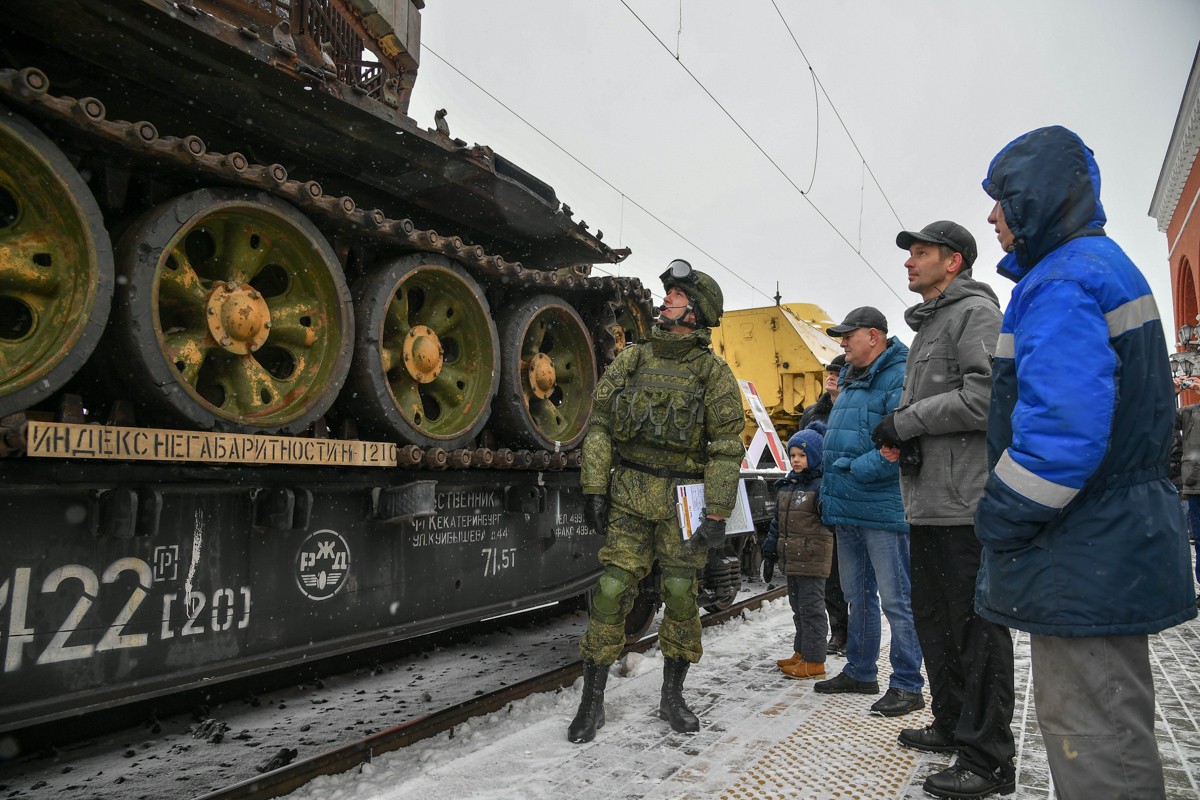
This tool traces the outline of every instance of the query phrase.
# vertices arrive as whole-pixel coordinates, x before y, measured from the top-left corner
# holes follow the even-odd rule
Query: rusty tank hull
[[[7,233],[23,245],[3,267],[17,277],[0,310],[8,363],[0,374],[0,417],[40,405],[80,373],[98,390],[81,391],[92,413],[111,413],[113,374],[128,366],[139,388],[128,405],[146,421],[213,430],[300,434],[322,422],[341,435],[369,434],[426,447],[511,446],[570,451],[583,436],[595,374],[627,338],[646,332],[649,295],[636,280],[590,277],[591,265],[624,258],[573,220],[551,187],[483,145],[470,146],[441,129],[423,129],[403,113],[415,77],[419,8],[409,4],[404,47],[394,33],[371,39],[367,3],[165,2],[158,0],[67,1],[59,3],[15,2],[7,7],[3,28],[5,68],[0,76],[5,162],[36,165],[11,171],[3,204],[20,223]],[[557,369],[531,380],[532,362],[543,353]],[[44,295],[45,275],[79,285]],[[25,214],[26,208],[75,204],[69,213]],[[88,371],[82,363],[94,348],[102,355]],[[43,368],[58,355],[68,362],[55,372]],[[484,433],[494,409],[505,423]],[[517,377],[499,397],[501,375]],[[501,328],[520,310],[526,323]]]
[[[419,0],[61,0],[10,0],[0,16],[0,520],[0,732],[340,652],[580,595],[596,580],[601,536],[583,524],[577,470],[596,377],[624,342],[649,331],[649,295],[636,280],[593,276],[591,266],[624,258],[574,219],[551,187],[487,147],[456,140],[443,123],[424,129],[405,114],[419,63]],[[704,604],[728,603],[737,587],[736,559],[714,566]],[[630,622],[632,634],[649,626],[659,600],[650,578]]]

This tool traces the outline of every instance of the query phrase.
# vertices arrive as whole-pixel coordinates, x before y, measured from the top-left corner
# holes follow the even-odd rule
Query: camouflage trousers
[[[597,555],[605,568],[594,596],[588,628],[579,646],[583,660],[604,665],[613,663],[619,656],[625,644],[625,619],[634,605],[639,582],[649,573],[656,558],[662,570],[662,592],[665,608],[659,634],[659,649],[665,658],[680,658],[694,664],[702,657],[701,628],[696,600],[698,585],[696,572],[706,564],[707,554],[704,549],[693,551],[682,542],[678,522],[673,518],[662,520],[645,519],[615,505],[610,514],[605,543]]]

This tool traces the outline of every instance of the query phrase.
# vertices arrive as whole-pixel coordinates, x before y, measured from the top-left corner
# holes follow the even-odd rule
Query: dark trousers
[[[825,583],[825,606],[829,621],[829,628],[831,636],[845,642],[847,636],[848,614],[847,604],[841,585],[838,565],[837,548],[834,546],[831,572]]]
[[[1191,495],[1186,497],[1187,503],[1187,517],[1188,525],[1196,554],[1195,567],[1195,575],[1198,582],[1200,582],[1200,495]]]
[[[1013,645],[1009,629],[976,616],[974,605],[976,578],[980,562],[980,545],[971,526],[912,526],[910,534],[913,614],[929,680],[935,726],[957,743],[959,763],[982,775],[999,770],[1012,775],[1015,747],[1011,724],[1014,708],[1014,682]]]
[[[788,596],[793,615],[795,630],[793,651],[800,654],[804,661],[811,663],[824,663],[826,659],[827,636],[828,632],[824,604],[825,578],[808,576],[787,576]]]

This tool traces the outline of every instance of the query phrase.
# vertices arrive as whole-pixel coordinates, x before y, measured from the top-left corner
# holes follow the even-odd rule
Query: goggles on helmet
[[[660,281],[665,283],[669,278],[675,282],[693,285],[697,283],[697,276],[690,263],[685,260],[679,259],[671,261],[666,271],[660,276]]]

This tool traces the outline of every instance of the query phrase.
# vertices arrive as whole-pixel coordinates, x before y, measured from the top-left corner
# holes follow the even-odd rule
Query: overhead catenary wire
[[[775,0],[770,0],[797,50],[807,65],[815,85],[825,97],[830,107],[862,163],[864,168],[871,178],[899,225],[903,228],[903,223],[883,188],[857,144],[848,127],[838,111],[836,105],[829,95],[787,21],[784,17]]]
[[[767,293],[746,279],[674,227],[662,219],[597,172],[515,110],[501,100],[494,94],[467,75],[429,46],[428,42],[422,42],[422,51],[435,57],[450,69],[486,95],[598,180],[635,206],[649,217],[688,244],[715,264],[752,290],[768,300],[772,299]]]
[[[880,281],[889,292],[903,305],[908,304],[895,290],[861,251],[833,222],[813,200],[808,191],[802,189],[705,85],[638,14],[625,0],[619,0],[629,12],[724,114],[735,126],[808,204],[835,234],[843,241]],[[835,114],[845,129],[845,124],[834,109]],[[884,194],[885,201],[895,214],[894,210]],[[858,146],[854,144],[856,151],[862,159]],[[810,63],[809,68],[813,72],[814,80],[817,80]]]

